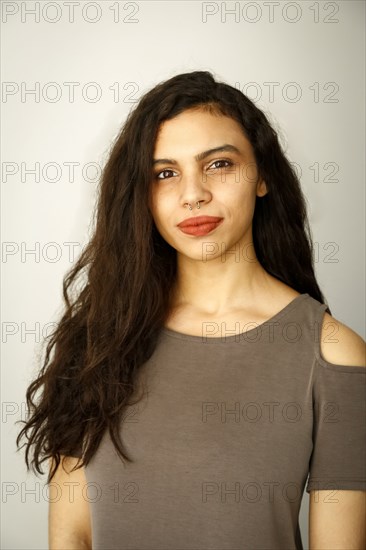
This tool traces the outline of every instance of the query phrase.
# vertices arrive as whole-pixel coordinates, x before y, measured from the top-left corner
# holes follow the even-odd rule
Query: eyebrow
[[[220,146],[204,151],[198,154],[194,157],[196,161],[200,161],[204,159],[210,155],[217,152],[232,152],[236,153],[241,154],[241,152],[236,146],[229,144],[225,144]],[[153,159],[153,166],[160,164],[167,164],[176,165],[177,161],[173,159],[169,159],[165,158],[166,159]]]

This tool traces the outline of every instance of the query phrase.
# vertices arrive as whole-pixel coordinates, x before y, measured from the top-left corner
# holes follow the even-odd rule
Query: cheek
[[[253,217],[256,201],[256,195],[255,186],[244,182],[229,194],[223,194],[221,197],[222,203],[226,205],[231,215],[235,220],[234,224],[241,228],[246,227],[251,221]]]
[[[159,192],[158,193],[156,189],[151,191],[150,200],[150,208],[152,215],[155,219],[159,217],[159,214],[161,206],[161,200]]]
[[[154,193],[152,197],[152,206],[151,211],[155,224],[159,228],[164,228],[168,223],[169,218],[171,214],[172,210],[169,204],[168,198],[161,193]]]
[[[255,162],[249,162],[248,163],[242,166],[242,174],[241,172],[243,182],[247,184],[250,188],[256,185],[258,180],[258,170]]]
[[[234,210],[247,208],[250,203],[254,200],[255,192],[255,186],[246,181],[242,180],[239,182],[231,182],[229,185],[223,186],[219,189],[217,189],[214,196],[218,201]]]

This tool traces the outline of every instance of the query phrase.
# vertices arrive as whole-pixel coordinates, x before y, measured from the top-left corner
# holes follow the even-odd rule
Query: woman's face
[[[211,258],[233,247],[238,243],[244,246],[252,241],[252,222],[257,194],[262,197],[267,192],[265,183],[258,180],[258,174],[252,146],[235,120],[226,116],[213,114],[197,109],[190,109],[163,123],[160,127],[155,145],[152,186],[151,209],[155,224],[162,237],[179,252],[192,258],[201,258],[204,243],[215,243],[215,254],[209,254]],[[184,220],[196,216],[215,216],[223,219],[214,229],[205,234],[198,235],[186,234],[176,225]],[[196,208],[196,201],[200,201],[200,209]],[[189,211],[188,203],[193,206]]]

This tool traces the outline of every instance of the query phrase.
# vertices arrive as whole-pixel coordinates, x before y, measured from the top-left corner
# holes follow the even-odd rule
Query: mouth
[[[222,220],[224,218],[219,217],[209,216],[195,216],[182,221],[177,226],[181,228],[185,227],[196,226],[211,223],[216,223]]]
[[[180,224],[178,224],[179,229],[184,233],[189,235],[198,236],[202,236],[212,232],[215,229],[223,222],[223,218],[205,216],[203,217],[191,218]]]

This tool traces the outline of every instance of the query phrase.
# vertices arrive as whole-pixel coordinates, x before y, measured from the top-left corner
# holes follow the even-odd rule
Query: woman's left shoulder
[[[330,363],[339,365],[360,366],[365,366],[366,362],[366,344],[362,337],[352,329],[325,311],[323,318],[321,333],[321,354],[323,359]]]

